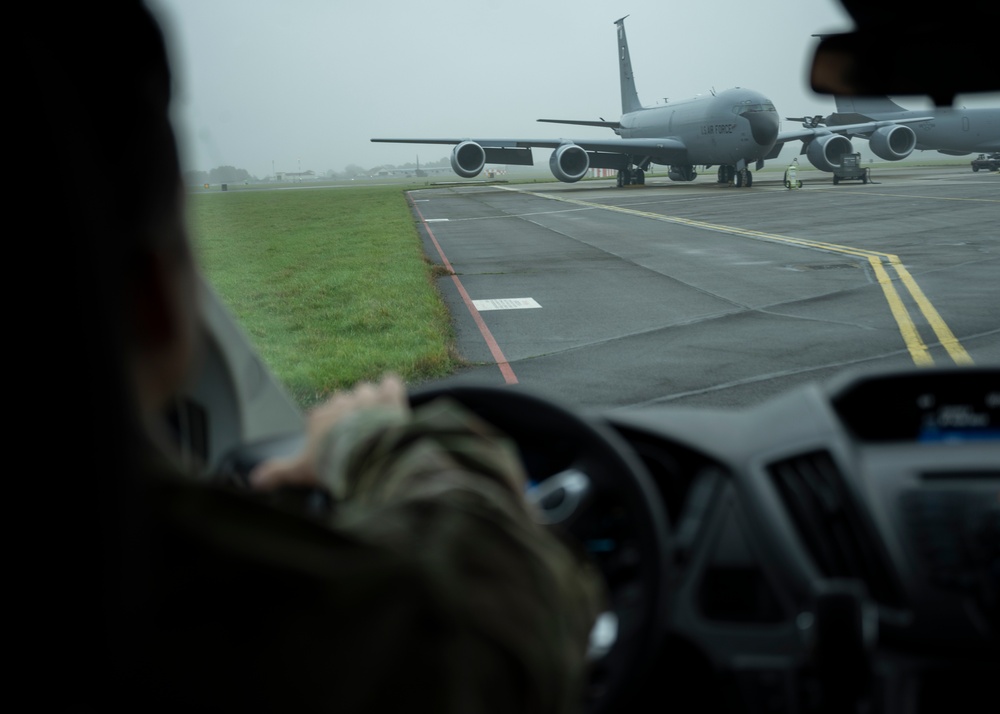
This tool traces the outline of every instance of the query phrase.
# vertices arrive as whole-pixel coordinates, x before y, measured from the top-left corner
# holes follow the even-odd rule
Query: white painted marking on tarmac
[[[446,222],[450,220],[451,219],[445,218],[431,218],[427,219],[423,219],[428,223],[433,222]]]
[[[533,299],[534,298],[514,298],[473,300],[473,303],[478,311],[497,310],[522,309],[539,308],[542,306]]]

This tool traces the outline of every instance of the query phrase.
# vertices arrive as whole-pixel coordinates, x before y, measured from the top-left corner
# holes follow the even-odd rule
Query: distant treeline
[[[246,182],[259,182],[258,178],[250,174],[247,170],[229,166],[220,166],[207,171],[188,171],[184,173],[185,184],[197,186],[205,184],[234,184]],[[350,164],[341,172],[330,169],[320,176],[328,178],[347,178],[370,175],[381,169],[411,169],[420,166],[433,167],[450,165],[450,158],[446,156],[438,160],[425,162],[408,162],[398,166],[386,165],[368,169],[355,164]],[[275,177],[266,177],[265,180],[270,180]]]
[[[250,175],[248,171],[231,166],[220,166],[207,171],[189,171],[184,174],[185,182],[189,185],[235,183],[239,183],[247,181],[256,181],[257,179]]]

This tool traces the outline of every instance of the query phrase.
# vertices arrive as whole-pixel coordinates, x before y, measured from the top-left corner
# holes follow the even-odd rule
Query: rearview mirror
[[[954,29],[935,26],[909,28],[904,25],[885,31],[866,31],[822,36],[814,56],[810,74],[810,85],[816,93],[860,96],[909,95],[928,95],[939,106],[950,106],[956,94],[997,91],[1000,87],[1000,74],[997,70],[996,43],[990,39],[977,36],[975,26],[991,29],[992,24],[976,24]]]

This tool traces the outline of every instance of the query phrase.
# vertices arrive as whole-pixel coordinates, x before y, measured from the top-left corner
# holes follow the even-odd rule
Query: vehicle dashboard
[[[616,410],[601,417],[642,458],[669,515],[672,559],[661,653],[643,687],[687,692],[692,704],[718,695],[720,707],[745,702],[771,702],[767,711],[852,710],[863,703],[877,711],[970,710],[978,701],[1000,669],[1000,371],[978,367],[877,374],[803,386],[756,407],[730,411],[663,406]]]

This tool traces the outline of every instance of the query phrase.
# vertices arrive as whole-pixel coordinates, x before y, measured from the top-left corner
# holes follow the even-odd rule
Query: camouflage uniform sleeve
[[[454,619],[445,644],[433,648],[442,659],[437,668],[448,681],[453,712],[521,711],[554,712],[579,711],[586,673],[586,650],[590,628],[603,603],[603,584],[594,567],[536,522],[523,495],[525,476],[516,450],[507,439],[452,400],[437,400],[406,415],[386,410],[359,412],[330,433],[321,450],[321,474],[338,502],[336,526],[361,539],[396,552],[421,569],[443,610]]]

